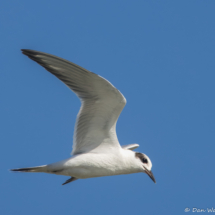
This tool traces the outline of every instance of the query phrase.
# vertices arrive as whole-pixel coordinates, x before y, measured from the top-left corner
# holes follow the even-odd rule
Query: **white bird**
[[[134,144],[120,146],[116,133],[116,123],[120,114],[126,103],[126,100],[122,94],[108,81],[102,77],[83,68],[73,63],[58,57],[45,53],[37,51],[22,49],[22,53],[39,64],[66,84],[80,99],[82,104],[77,117],[74,135],[73,144],[72,156],[68,159],[47,165],[27,168],[13,169],[10,171],[31,172],[40,172],[60,175],[71,176],[63,185],[78,179],[83,179],[97,177],[136,173],[142,172],[145,173],[156,183],[155,179],[151,171],[152,163],[148,156],[142,153],[132,151],[140,145]]]

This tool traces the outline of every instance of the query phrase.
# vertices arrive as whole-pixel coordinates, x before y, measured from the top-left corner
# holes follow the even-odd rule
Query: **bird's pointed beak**
[[[152,172],[152,171],[147,170],[144,166],[145,172],[151,179],[152,179],[155,184],[156,182],[155,177],[154,176]]]

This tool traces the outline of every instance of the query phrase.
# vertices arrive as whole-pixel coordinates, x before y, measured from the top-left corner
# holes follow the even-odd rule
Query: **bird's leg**
[[[71,178],[65,181],[62,185],[64,185],[74,181],[78,179],[79,178],[72,177]]]

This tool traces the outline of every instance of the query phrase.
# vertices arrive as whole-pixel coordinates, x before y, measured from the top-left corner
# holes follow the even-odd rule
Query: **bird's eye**
[[[146,158],[142,158],[142,162],[144,163],[148,163],[148,160]]]

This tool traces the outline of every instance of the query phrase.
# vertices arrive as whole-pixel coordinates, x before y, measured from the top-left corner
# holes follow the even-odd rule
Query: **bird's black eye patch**
[[[148,160],[146,158],[142,158],[142,162],[144,163],[148,163]]]
[[[146,157],[145,158],[144,154],[137,152],[135,153],[135,157],[137,157],[144,163],[148,163],[148,161]]]

